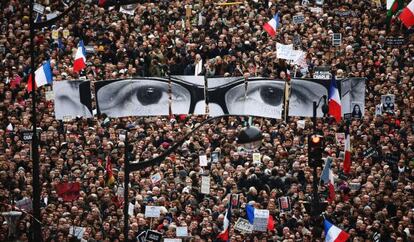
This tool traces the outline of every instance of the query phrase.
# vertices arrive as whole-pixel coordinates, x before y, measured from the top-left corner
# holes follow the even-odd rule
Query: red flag
[[[343,166],[344,174],[348,174],[350,173],[351,165],[351,150],[350,141],[350,137],[349,133],[346,133],[345,142],[345,150],[344,161]]]
[[[62,198],[64,202],[71,202],[79,198],[80,187],[80,183],[76,182],[62,182],[56,185],[56,191],[58,195],[58,196]]]
[[[108,185],[112,185],[115,181],[115,180],[112,169],[112,164],[110,156],[107,156],[106,163],[106,168],[105,166],[107,177],[107,183]]]
[[[273,231],[275,229],[275,225],[274,220],[272,215],[269,215],[268,221],[268,225],[267,228],[269,231]]]
[[[32,83],[32,75],[30,74],[28,78],[27,89],[27,90],[29,93],[33,90]],[[35,88],[37,88],[36,82],[35,84]]]

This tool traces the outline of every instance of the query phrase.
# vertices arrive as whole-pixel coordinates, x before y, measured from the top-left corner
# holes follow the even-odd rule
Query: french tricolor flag
[[[329,189],[328,196],[328,202],[332,202],[335,198],[335,194],[334,179],[333,172],[331,168],[332,158],[330,157],[328,157],[326,161],[325,166],[323,170],[321,175],[321,179],[325,185],[328,185],[328,191]]]
[[[48,60],[39,68],[35,71],[35,88],[48,84],[52,84],[53,80],[52,72],[51,67],[50,60]],[[30,92],[33,90],[32,83],[32,75],[29,75],[27,87],[28,92]]]
[[[74,72],[77,73],[82,70],[86,67],[86,51],[82,40],[80,40],[78,46],[77,52],[76,52],[74,64],[73,69]]]
[[[346,132],[345,135],[345,156],[343,166],[344,174],[349,174],[351,169],[351,152],[350,137],[349,132]]]
[[[246,212],[248,220],[250,224],[254,224],[255,213],[255,209],[251,204],[247,204],[246,207]],[[275,229],[275,225],[274,220],[272,215],[269,215],[268,222],[267,230],[272,231]]]
[[[348,233],[342,230],[331,223],[327,220],[325,218],[324,222],[325,238],[325,242],[345,242],[350,236]]]
[[[229,241],[230,236],[229,236],[231,220],[232,214],[231,215],[231,210],[232,208],[231,203],[229,203],[225,215],[223,223],[223,231],[218,234],[217,239],[224,241]]]
[[[336,122],[340,122],[341,120],[342,113],[341,108],[341,102],[339,92],[337,87],[336,84],[335,76],[333,76],[331,82],[329,92],[329,104],[328,102],[329,110],[329,115],[333,116],[335,118]]]
[[[276,36],[276,31],[280,24],[279,19],[279,13],[277,13],[269,22],[265,23],[263,27],[266,32],[271,36],[273,37]]]

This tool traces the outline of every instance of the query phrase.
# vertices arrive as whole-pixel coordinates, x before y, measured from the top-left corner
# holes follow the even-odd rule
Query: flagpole
[[[30,70],[32,90],[31,92],[32,96],[32,133],[33,131],[31,146],[32,150],[33,182],[32,181],[33,193],[32,198],[33,214],[34,218],[32,220],[33,240],[41,242],[42,240],[42,233],[40,221],[41,220],[40,213],[40,170],[39,166],[38,145],[37,129],[36,108],[36,93],[35,74],[34,45],[35,29],[33,15],[33,10],[34,0],[30,0],[29,12],[30,30]]]

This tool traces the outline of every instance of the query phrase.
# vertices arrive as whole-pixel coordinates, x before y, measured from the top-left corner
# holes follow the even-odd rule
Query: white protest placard
[[[179,237],[187,237],[188,235],[188,227],[182,226],[184,227],[176,227],[176,236]]]
[[[86,230],[86,228],[85,227],[71,226],[69,228],[69,233],[79,239],[82,239],[83,235]]]
[[[44,13],[45,7],[42,5],[38,3],[34,3],[33,7],[33,11],[38,12],[36,13],[42,14]]]
[[[242,233],[252,233],[253,229],[253,225],[249,223],[249,221],[245,219],[239,217],[234,227],[234,229]]]
[[[160,213],[161,207],[159,206],[146,206],[145,209],[145,217],[150,218],[156,218],[160,217]]]
[[[305,129],[306,120],[299,120],[298,119],[297,124],[298,129]]]
[[[254,153],[252,154],[253,158],[253,163],[260,163],[261,161],[261,157],[260,153]]]
[[[280,43],[276,43],[276,50],[277,58],[281,59],[285,59],[289,60],[291,57],[291,53],[293,49],[293,44],[289,45],[285,45]]]
[[[61,12],[56,11],[51,13],[50,13],[46,15],[46,19],[49,20],[56,18],[60,13]]]
[[[302,15],[297,15],[293,16],[293,23],[296,24],[301,24],[305,22],[305,17]]]
[[[134,215],[134,204],[130,203],[129,202],[128,213],[131,217],[132,216]]]
[[[201,193],[204,194],[210,194],[210,177],[208,176],[202,176],[201,179],[202,177],[201,184]]]
[[[164,242],[182,242],[182,239],[178,239],[168,238],[164,238]]]
[[[24,198],[16,202],[16,207],[18,207],[18,208],[27,212],[31,212],[33,209],[32,204],[32,200],[29,198]]]
[[[200,155],[199,158],[199,162],[200,166],[207,166],[208,164],[207,156],[205,155]]]
[[[305,52],[301,50],[292,50],[290,54],[290,56],[289,60],[292,60],[295,64],[295,62],[299,62],[302,57],[305,56]]]
[[[46,101],[49,101],[54,100],[54,92],[52,91],[46,91],[45,94]]]
[[[138,6],[138,4],[130,4],[126,5],[122,5],[120,8],[120,12],[126,14],[130,15],[134,15],[135,10]]]
[[[162,178],[160,173],[157,173],[153,175],[152,174],[151,179],[152,183],[155,184],[159,182]]]
[[[323,14],[323,9],[319,7],[311,7],[309,8],[312,13]]]
[[[259,231],[266,232],[267,230],[269,214],[269,210],[263,209],[255,209],[254,211],[254,215],[253,230],[255,231]]]

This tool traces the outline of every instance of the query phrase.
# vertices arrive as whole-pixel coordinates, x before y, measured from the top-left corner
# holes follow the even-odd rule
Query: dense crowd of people
[[[329,66],[340,77],[366,77],[366,107],[361,118],[350,121],[352,152],[351,174],[343,175],[343,144],[336,142],[335,134],[346,130],[346,122],[337,123],[331,118],[317,119],[315,132],[323,135],[326,142],[324,157],[333,157],[332,167],[335,178],[336,198],[330,203],[326,202],[327,188],[319,185],[322,216],[350,234],[350,241],[414,241],[414,64],[414,35],[394,18],[387,31],[385,3],[367,0],[327,0],[319,7],[311,0],[307,5],[299,1],[275,0],[266,1],[248,0],[240,4],[219,6],[217,1],[140,1],[133,15],[121,13],[118,8],[105,8],[82,0],[76,9],[52,26],[36,31],[36,63],[51,59],[54,81],[84,78],[95,81],[136,76],[166,76],[165,65],[175,75],[237,76],[245,75],[286,79],[287,70],[299,77],[312,77],[314,67]],[[130,227],[128,241],[134,241],[143,231],[152,230],[162,233],[164,238],[176,238],[176,227],[188,227],[188,241],[214,241],[223,228],[224,213],[231,194],[239,194],[239,200],[233,211],[230,233],[230,241],[322,241],[325,237],[321,221],[313,219],[310,209],[313,191],[312,184],[314,177],[307,158],[307,134],[311,134],[313,125],[307,118],[305,128],[299,127],[297,116],[285,120],[254,118],[252,123],[263,132],[260,162],[253,162],[252,154],[239,148],[236,142],[237,134],[247,121],[247,117],[229,117],[205,125],[160,165],[131,173],[129,198],[133,211],[129,221]],[[39,88],[37,112],[40,139],[41,221],[44,241],[126,241],[123,234],[123,197],[125,143],[119,139],[119,130],[128,126],[132,160],[143,161],[162,153],[204,120],[205,116],[147,117],[129,117],[114,119],[96,116],[92,119],[79,118],[65,122],[55,119],[53,101],[46,99],[47,86]],[[1,0],[0,30],[0,211],[10,211],[17,202],[33,196],[30,144],[22,140],[20,133],[31,128],[31,99],[26,90],[27,77],[30,70],[29,1]],[[265,232],[241,233],[233,228],[239,217],[246,218],[246,204],[269,211],[274,220],[274,228]],[[276,42],[294,45],[306,52],[307,69],[295,67],[275,56]],[[22,241],[29,241],[32,231],[31,211],[26,211],[17,221],[15,237]],[[72,71],[74,53],[81,38],[88,47],[86,70],[78,74]],[[375,115],[375,109],[384,94],[395,94],[394,112]],[[263,24],[278,12],[280,16],[280,26],[274,39],[263,30]],[[41,19],[45,20],[47,14],[65,8],[64,1],[37,0],[46,7]],[[58,186],[70,182],[80,184],[78,197],[63,197]],[[145,206],[161,206],[161,217],[151,219],[144,216]],[[0,241],[8,241],[9,223],[0,215]],[[199,154],[205,154],[210,158],[213,152],[219,152],[219,160],[200,167]],[[210,195],[201,194],[201,175],[211,177]],[[291,211],[281,211],[278,202],[279,197],[290,197]],[[390,46],[386,40],[390,37],[404,37],[400,46]],[[342,41],[339,46],[332,46],[332,33],[342,33]],[[293,24],[293,15],[302,14],[306,20],[301,24]],[[72,231],[79,227],[84,228],[80,237]],[[196,66],[199,61],[203,62],[201,70]],[[107,166],[107,162],[112,162],[112,171]],[[113,174],[114,182],[107,178]]]

